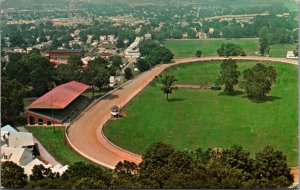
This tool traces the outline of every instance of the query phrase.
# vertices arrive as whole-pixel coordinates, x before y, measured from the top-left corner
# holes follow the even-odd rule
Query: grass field
[[[190,57],[195,56],[195,52],[199,49],[203,51],[203,56],[218,56],[217,51],[218,48],[220,48],[222,43],[233,43],[239,45],[245,50],[246,54],[246,55],[251,56],[256,55],[255,52],[258,51],[259,46],[258,45],[258,39],[252,38],[254,39],[232,39],[228,40],[222,39],[195,40],[167,40],[165,43],[165,47],[169,48],[174,54],[176,59],[177,58]],[[270,48],[270,56],[273,57],[285,57],[288,50],[293,50],[296,48],[296,44],[285,44],[281,45],[280,44],[276,45],[271,45]]]
[[[136,153],[142,154],[149,145],[160,140],[171,144],[176,148],[182,150],[193,150],[197,148],[220,147],[229,147],[235,144],[240,145],[252,153],[259,151],[266,145],[272,145],[276,148],[281,150],[288,156],[288,160],[291,166],[297,165],[298,156],[297,121],[298,116],[297,105],[297,67],[290,65],[272,63],[278,73],[278,79],[272,90],[267,102],[259,103],[254,103],[248,100],[241,91],[235,96],[228,96],[224,95],[219,91],[215,91],[200,89],[180,89],[171,95],[173,101],[167,102],[164,95],[160,90],[158,83],[154,83],[150,86],[140,95],[133,100],[125,109],[127,116],[119,120],[111,121],[105,126],[104,131],[107,137],[114,143],[121,147]],[[179,66],[168,71],[175,75],[179,81],[178,83],[193,84],[213,84],[218,73],[219,63],[215,61],[215,64],[191,64],[187,66]],[[239,63],[239,69],[243,70],[251,66],[250,62]]]
[[[63,164],[71,164],[77,162],[81,162],[79,161],[86,162],[91,163],[91,162],[80,156],[66,144],[64,134],[64,128],[56,128],[54,133],[53,128],[52,128],[30,127],[26,129],[33,134],[43,145],[56,160]]]

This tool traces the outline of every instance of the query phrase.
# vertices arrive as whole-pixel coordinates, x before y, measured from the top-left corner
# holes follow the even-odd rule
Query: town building
[[[74,81],[58,86],[33,102],[26,108],[27,112],[27,125],[32,126],[47,126],[58,125],[60,126],[71,121],[79,114],[81,110],[88,106],[89,102],[88,98],[82,95],[90,86]]]
[[[143,38],[137,37],[136,37],[135,41],[126,49],[124,53],[125,53],[125,57],[128,58],[139,58],[140,56],[139,48],[138,47],[142,39]]]
[[[48,53],[50,57],[50,59],[59,60],[66,60],[71,56],[78,56],[82,57],[83,56],[83,52],[82,49],[59,49],[57,50],[50,50]]]

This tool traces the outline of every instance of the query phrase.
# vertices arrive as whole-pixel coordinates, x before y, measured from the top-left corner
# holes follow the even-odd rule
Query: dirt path
[[[195,58],[177,59],[171,64],[158,65],[150,70],[145,72],[120,89],[116,91],[106,98],[100,101],[92,107],[68,128],[66,136],[70,146],[80,154],[90,160],[96,163],[104,166],[113,169],[119,161],[128,160],[136,163],[140,163],[142,159],[141,156],[131,153],[116,146],[109,142],[104,136],[102,132],[103,125],[111,118],[110,112],[110,108],[114,105],[122,107],[124,106],[150,83],[153,79],[167,68],[177,64],[195,62],[217,60],[224,60],[224,57],[207,57],[203,58]],[[256,57],[248,56],[246,57],[233,57],[233,59],[240,60],[268,61],[272,61],[298,65],[298,60],[291,60],[280,58]]]

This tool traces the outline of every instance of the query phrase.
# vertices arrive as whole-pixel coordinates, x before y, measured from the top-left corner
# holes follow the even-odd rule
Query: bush
[[[228,43],[224,44],[224,42],[219,49],[217,51],[218,55],[221,56],[246,56],[246,54],[244,50],[238,45],[232,43]]]

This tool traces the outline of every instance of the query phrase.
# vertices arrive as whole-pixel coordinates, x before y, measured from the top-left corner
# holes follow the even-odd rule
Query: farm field
[[[237,88],[237,92],[235,96],[227,96],[222,94],[222,91],[214,91],[202,89],[180,89],[171,95],[172,100],[167,102],[164,94],[160,90],[160,83],[154,82],[140,95],[124,108],[126,115],[124,118],[108,122],[104,129],[104,133],[112,142],[121,147],[141,155],[149,145],[155,142],[160,141],[172,144],[176,148],[182,150],[193,150],[200,147],[204,149],[208,148],[223,147],[225,148],[237,144],[253,153],[260,151],[265,145],[271,145],[278,149],[283,151],[288,157],[289,164],[294,167],[298,162],[297,120],[298,116],[297,105],[298,100],[297,95],[297,66],[274,63],[266,63],[275,67],[278,73],[278,79],[272,90],[267,101],[260,103],[254,103],[247,99],[241,90]],[[208,63],[203,63],[177,66],[165,72],[172,73],[178,79],[178,83],[185,84],[214,84],[219,70],[219,66],[220,62],[212,62]],[[250,67],[256,62],[239,62],[239,70],[243,70]]]
[[[63,164],[71,164],[77,162],[83,162],[92,163],[79,155],[66,144],[64,134],[64,128],[57,127],[54,132],[53,128],[32,127],[27,127],[26,129],[33,134],[33,136],[37,138],[49,152],[56,160]]]
[[[203,50],[203,56],[218,56],[217,51],[220,47],[222,43],[233,43],[239,45],[244,49],[247,56],[257,56],[256,52],[258,51],[259,47],[257,37],[252,39],[232,39],[228,40],[224,39],[218,39],[196,40],[167,40],[165,43],[165,47],[170,49],[174,53],[174,57],[177,58],[190,57],[194,57],[197,50]],[[270,57],[286,57],[286,52],[289,50],[293,50],[296,48],[296,44],[278,44],[270,46]]]

